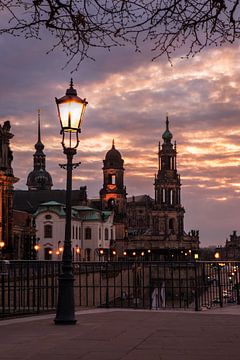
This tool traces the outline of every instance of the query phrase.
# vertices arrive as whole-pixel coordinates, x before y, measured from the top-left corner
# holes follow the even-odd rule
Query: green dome
[[[171,142],[171,140],[173,136],[169,129],[169,122],[168,117],[167,115],[166,122],[166,129],[162,136],[163,140],[166,142]]]
[[[173,137],[171,132],[169,130],[165,130],[165,131],[162,136],[163,140],[170,141],[171,141],[172,137]]]

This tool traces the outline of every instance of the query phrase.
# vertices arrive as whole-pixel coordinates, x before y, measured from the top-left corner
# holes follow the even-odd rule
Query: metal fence
[[[240,262],[187,262],[129,261],[119,262],[82,262],[74,263],[74,272],[75,278],[74,287],[76,308],[105,307],[151,309],[168,309],[179,308],[200,310],[204,307],[209,308],[236,304],[240,304],[239,288],[240,284]],[[49,261],[0,261],[0,319],[4,317],[38,313],[55,310],[57,301],[58,285],[58,277],[61,270],[61,263]]]

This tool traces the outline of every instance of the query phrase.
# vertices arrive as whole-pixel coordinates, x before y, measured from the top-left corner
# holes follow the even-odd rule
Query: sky
[[[178,157],[177,164],[182,183],[182,204],[185,209],[185,230],[196,229],[200,231],[201,246],[216,245],[224,245],[226,239],[233,230],[240,232],[239,216],[240,204],[240,99],[240,49],[236,46],[207,49],[193,58],[188,60],[174,57],[172,66],[165,58],[152,62],[150,53],[137,54],[131,49],[126,48],[116,49],[112,52],[98,51],[94,54],[96,61],[84,61],[77,71],[72,72],[74,64],[64,68],[66,60],[60,50],[48,55],[49,43],[47,39],[40,41],[27,40],[5,36],[0,38],[0,123],[10,119],[14,136],[11,142],[14,157],[13,164],[14,174],[19,180],[14,187],[18,189],[26,189],[26,179],[33,166],[34,145],[37,140],[37,108],[41,109],[42,140],[45,148],[47,170],[51,173],[55,189],[65,188],[66,173],[57,165],[65,161],[61,145],[61,139],[54,98],[63,96],[72,76],[79,96],[87,98],[88,104],[85,116],[78,151],[73,161],[81,161],[81,166],[73,172],[73,185],[75,189],[87,184],[88,198],[97,198],[103,183],[102,162],[114,139],[116,148],[120,151],[124,160],[125,180],[128,196],[144,194],[148,194],[153,197],[154,192],[153,183],[157,167],[157,147],[165,128],[165,117],[168,112],[170,123],[170,129],[177,144]]]

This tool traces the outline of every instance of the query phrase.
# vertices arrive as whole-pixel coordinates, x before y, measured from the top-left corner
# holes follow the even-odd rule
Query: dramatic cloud
[[[98,53],[97,61],[84,63],[77,72],[70,74],[70,69],[60,70],[65,61],[60,54],[45,55],[41,41],[26,41],[2,38],[0,44],[2,54],[0,71],[1,75],[0,102],[1,107],[0,121],[10,120],[15,137],[12,142],[14,153],[14,173],[19,179],[16,188],[25,188],[27,174],[32,170],[32,157],[37,137],[37,109],[41,107],[42,137],[47,157],[47,168],[53,178],[55,188],[65,188],[65,172],[59,168],[58,164],[66,161],[62,152],[54,99],[63,95],[69,82],[70,76],[73,76],[79,95],[87,98],[89,103],[84,121],[78,153],[75,160],[82,162],[81,167],[74,171],[74,188],[87,184],[89,197],[97,197],[102,186],[102,161],[114,137],[116,146],[125,160],[125,181],[129,196],[146,193],[153,196],[153,183],[154,175],[157,171],[157,146],[165,127],[165,116],[168,111],[170,120],[170,128],[177,142],[178,156],[178,168],[182,181],[182,201],[186,210],[185,227],[187,231],[191,228],[199,229],[202,244],[223,244],[226,238],[233,229],[240,230],[238,215],[240,203],[240,167],[239,87],[240,77],[239,50],[233,47],[206,51],[190,60],[174,59],[174,67],[163,61],[153,63],[143,56],[132,54],[125,48],[109,54],[104,52]]]

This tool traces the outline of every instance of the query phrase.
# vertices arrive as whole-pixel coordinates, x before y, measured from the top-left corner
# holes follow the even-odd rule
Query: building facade
[[[85,206],[76,206],[72,208],[72,229],[71,236],[73,260],[76,261],[97,261],[101,259],[109,253],[110,243],[115,240],[115,228],[113,222],[113,212],[109,211],[101,211]],[[52,201],[41,204],[35,214],[36,232],[38,251],[37,258],[40,260],[61,260],[65,236],[65,205]]]
[[[154,185],[155,198],[154,200],[147,196],[139,197],[139,199],[134,198],[128,202],[127,218],[128,220],[128,242],[124,245],[128,249],[137,249],[141,253],[148,250],[158,255],[168,257],[171,251],[171,256],[180,258],[190,251],[199,249],[199,232],[195,230],[186,233],[184,229],[184,217],[185,211],[181,203],[181,185],[180,176],[177,171],[177,153],[176,142],[172,144],[172,134],[169,128],[169,120],[167,116],[166,121],[166,128],[162,136],[163,141],[162,146],[159,142],[158,151],[158,171],[155,176]]]
[[[4,243],[2,251],[3,258],[4,257],[12,259],[15,258],[16,248],[16,244],[14,244],[13,233],[13,185],[19,180],[14,176],[12,166],[13,154],[10,148],[10,141],[14,135],[10,132],[11,126],[9,121],[5,121],[3,125],[0,125],[0,241]]]

